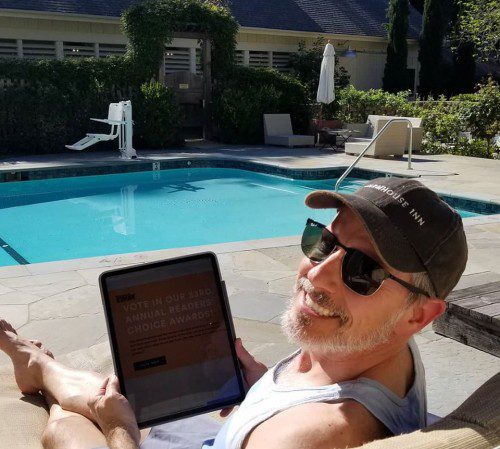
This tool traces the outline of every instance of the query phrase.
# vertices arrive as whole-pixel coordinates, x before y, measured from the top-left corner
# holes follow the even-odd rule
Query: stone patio
[[[43,340],[56,355],[108,341],[97,280],[100,273],[108,269],[146,262],[209,249],[217,254],[228,292],[237,333],[256,357],[269,365],[291,352],[292,348],[280,332],[279,317],[290,296],[300,256],[299,237],[290,237],[149,252],[0,268],[0,316],[12,321],[24,336]],[[487,379],[500,370],[500,359],[436,334],[428,327],[415,337],[427,368],[429,412],[442,415],[451,411]],[[500,161],[442,155],[438,156],[415,156],[413,175],[420,176],[421,181],[438,191],[500,202]],[[234,147],[228,148],[204,146],[199,148],[185,148],[178,151],[138,153],[152,161],[167,158],[189,158],[199,157],[243,159],[296,168],[345,166],[352,162],[353,157],[311,149],[289,149],[257,147]],[[500,280],[500,218],[465,219],[469,250],[469,262],[464,276],[459,284],[460,288]],[[112,155],[90,152],[67,155],[27,157],[22,160],[5,160],[0,163],[0,171],[39,169],[63,166],[124,163]],[[364,159],[359,167],[407,174],[405,161]],[[6,358],[0,354],[0,363],[6,362]]]

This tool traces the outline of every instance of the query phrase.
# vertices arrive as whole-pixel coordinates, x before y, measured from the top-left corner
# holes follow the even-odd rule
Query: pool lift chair
[[[113,140],[118,137],[121,158],[126,159],[137,159],[137,154],[132,145],[133,135],[132,106],[131,101],[123,101],[118,103],[111,103],[109,106],[108,119],[103,119],[91,118],[91,120],[111,125],[111,129],[109,134],[99,134],[89,133],[79,141],[72,145],[66,145],[67,149],[81,151],[99,142]]]

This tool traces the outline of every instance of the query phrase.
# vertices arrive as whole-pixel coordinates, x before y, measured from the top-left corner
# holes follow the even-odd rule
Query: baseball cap
[[[344,204],[357,215],[364,225],[381,259],[389,266],[403,272],[427,272],[432,283],[437,297],[444,299],[456,285],[466,266],[468,250],[461,216],[434,192],[415,179],[391,177],[374,179],[352,194],[321,190],[310,193],[306,198],[305,202],[309,207],[317,209],[336,208]]]

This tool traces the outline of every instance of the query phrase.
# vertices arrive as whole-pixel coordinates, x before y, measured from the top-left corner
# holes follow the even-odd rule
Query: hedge
[[[272,69],[263,68],[235,67],[224,82],[217,86],[217,90],[214,94],[214,122],[217,138],[225,143],[236,143],[255,144],[263,142],[263,113],[290,113],[294,132],[303,133],[308,130],[310,116],[306,88],[296,79],[278,72]]]
[[[29,60],[9,59],[0,61],[0,79],[10,80],[11,85],[0,87],[0,154],[20,154],[51,153],[64,151],[64,145],[76,142],[88,132],[109,132],[109,126],[90,121],[90,117],[106,118],[109,103],[130,99],[133,105],[134,131],[134,146],[145,148],[161,148],[180,142],[179,129],[180,114],[172,92],[164,86],[145,83],[141,69],[122,56],[106,59],[60,60]],[[100,144],[94,149],[116,148],[118,143],[114,142]]]

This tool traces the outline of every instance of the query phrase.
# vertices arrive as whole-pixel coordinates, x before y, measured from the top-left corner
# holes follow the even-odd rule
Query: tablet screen
[[[220,408],[240,402],[244,398],[243,387],[234,349],[230,317],[227,310],[214,254],[209,253],[104,273],[101,277],[101,283],[117,372],[123,393],[129,401],[141,426],[148,425]]]

